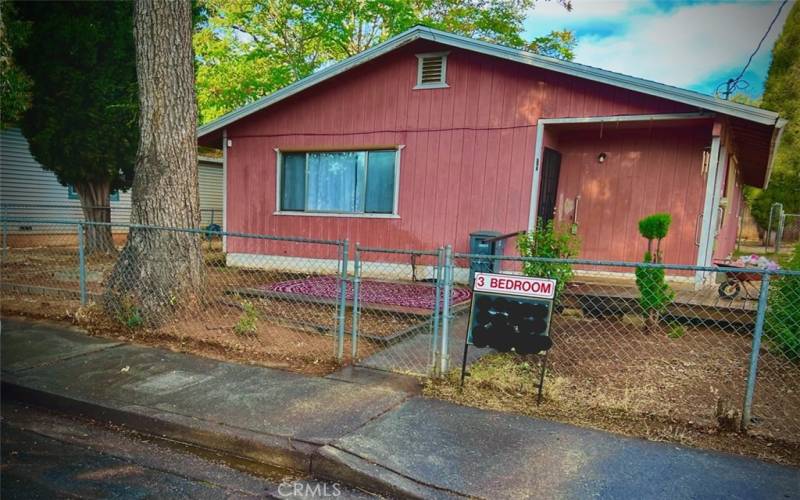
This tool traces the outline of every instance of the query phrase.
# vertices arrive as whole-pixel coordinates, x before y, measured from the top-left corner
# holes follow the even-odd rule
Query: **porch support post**
[[[543,147],[543,137],[545,124],[541,118],[537,123],[533,170],[532,185],[531,190],[529,216],[528,230],[531,231],[535,229],[538,215],[538,202],[541,177],[541,159]]]
[[[717,210],[714,204],[717,181],[717,177],[720,167],[721,123],[715,122],[712,134],[713,134],[706,182],[706,188],[702,214],[699,241],[699,245],[696,262],[698,266],[705,266],[709,265],[708,256],[710,255],[709,248],[713,248],[714,234],[713,236],[714,229],[712,224],[714,218],[712,214]],[[697,271],[695,275],[695,287],[700,288],[709,273],[703,271]]]

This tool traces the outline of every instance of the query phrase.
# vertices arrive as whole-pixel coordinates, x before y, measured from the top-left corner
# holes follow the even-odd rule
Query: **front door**
[[[537,213],[537,218],[542,219],[545,223],[554,218],[560,170],[561,154],[557,151],[544,147],[540,182],[539,201]]]

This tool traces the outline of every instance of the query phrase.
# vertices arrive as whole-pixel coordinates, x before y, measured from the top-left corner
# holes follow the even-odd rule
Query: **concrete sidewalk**
[[[44,324],[34,324],[4,320],[0,337],[2,377],[4,397],[11,396],[37,405],[108,420],[148,432],[222,451],[263,463],[309,471],[313,452],[319,447],[352,432],[405,400],[408,396],[402,392],[245,365],[229,363],[158,349],[106,341]]]
[[[797,498],[800,494],[800,470],[751,459],[651,442],[514,415],[479,410],[409,395],[404,391],[387,388],[385,384],[353,383],[358,377],[317,378],[270,369],[216,361],[183,354],[98,339],[59,326],[4,320],[0,337],[3,396],[63,411],[86,415],[260,463],[288,467],[390,496],[429,498],[471,497],[490,498],[629,498]]]

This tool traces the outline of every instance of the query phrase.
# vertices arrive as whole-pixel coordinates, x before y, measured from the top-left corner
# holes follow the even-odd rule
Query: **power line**
[[[750,55],[745,65],[739,74],[734,78],[729,79],[718,86],[715,92],[716,95],[726,100],[730,97],[734,90],[739,89],[746,89],[750,84],[742,79],[742,78],[752,62],[753,59],[759,50],[781,13],[788,0],[783,0],[768,27],[758,43],[755,49]],[[724,85],[725,91],[719,91]]]

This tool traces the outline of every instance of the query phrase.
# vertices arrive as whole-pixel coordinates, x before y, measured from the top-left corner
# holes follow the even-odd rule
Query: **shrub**
[[[539,218],[536,230],[521,234],[517,240],[517,248],[522,257],[537,257],[567,259],[577,256],[579,248],[579,242],[577,237],[564,228],[556,229],[552,220],[545,223]],[[571,265],[567,263],[557,263],[532,261],[525,261],[523,265],[523,273],[528,276],[548,278],[556,280],[556,290],[554,302],[558,303],[561,295],[567,284],[572,278],[574,274]]]
[[[255,335],[257,331],[257,327],[259,316],[258,312],[253,303],[248,300],[244,300],[241,305],[243,311],[234,328],[234,332],[239,335],[246,336]]]
[[[637,287],[640,293],[639,304],[646,319],[646,328],[651,328],[657,322],[659,317],[665,310],[674,297],[674,293],[666,283],[665,272],[663,268],[637,267],[635,272]],[[671,220],[670,214],[662,213],[657,213],[641,219],[638,224],[640,233],[648,242],[648,248],[644,256],[644,263],[661,263],[663,259],[661,251],[661,240],[667,236]],[[653,239],[657,241],[655,253],[653,253],[652,243]]]
[[[765,335],[775,347],[789,359],[796,361],[800,359],[800,276],[783,276],[776,280],[774,286],[770,289],[767,314],[765,320]],[[793,256],[785,267],[788,269],[800,271],[800,242],[795,247]]]
[[[132,297],[128,295],[122,298],[119,309],[117,311],[117,320],[127,327],[133,329],[143,326],[144,321],[139,308]]]
[[[670,328],[668,333],[668,337],[672,339],[678,339],[682,337],[686,334],[686,330],[682,324],[676,323],[671,323]]]

